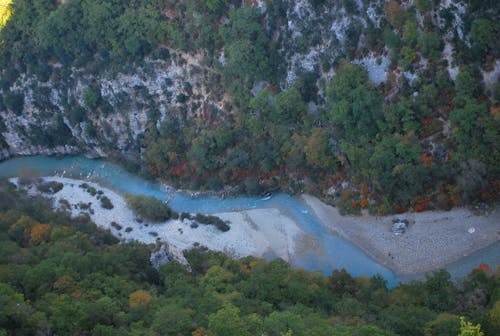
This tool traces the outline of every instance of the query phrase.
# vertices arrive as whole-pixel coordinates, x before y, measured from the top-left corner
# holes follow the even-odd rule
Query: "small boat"
[[[265,197],[260,200],[265,201],[266,201],[272,198],[272,194],[269,193],[263,196]]]

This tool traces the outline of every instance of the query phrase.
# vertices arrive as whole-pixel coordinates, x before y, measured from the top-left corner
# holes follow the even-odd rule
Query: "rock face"
[[[159,269],[163,265],[172,261],[176,261],[183,265],[189,265],[182,252],[182,251],[173,245],[165,243],[162,243],[156,251],[151,254],[150,259],[151,264],[154,268]]]
[[[177,54],[172,50],[173,56],[167,60],[146,60],[142,66],[131,66],[128,73],[113,73],[90,74],[84,69],[73,69],[67,79],[52,78],[46,82],[41,82],[35,77],[21,76],[9,90],[24,97],[24,107],[15,113],[7,109],[0,111],[0,160],[16,155],[55,154],[83,153],[90,156],[104,156],[110,151],[115,150],[125,154],[136,154],[140,151],[138,140],[150,127],[155,127],[158,122],[170,115],[181,117],[196,116],[221,110],[224,96],[220,87],[220,79],[217,74],[210,74],[207,67],[202,65],[204,55]],[[98,98],[98,104],[89,107],[92,93]]]

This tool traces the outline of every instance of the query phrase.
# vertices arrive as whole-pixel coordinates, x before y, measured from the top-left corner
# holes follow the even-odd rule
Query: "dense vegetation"
[[[55,1],[16,0],[13,4],[13,15],[0,33],[1,107],[19,115],[23,110],[23,93],[11,86],[22,72],[59,85],[70,76],[72,67],[94,74],[125,71],[130,64],[143,64],[145,58],[168,60],[176,53],[204,53],[206,66],[210,69],[206,85],[214,90],[218,87],[229,96],[223,108],[204,111],[199,117],[171,114],[159,122],[158,107],[151,104],[140,107],[148,110],[149,128],[140,138],[138,160],[142,173],[194,189],[220,189],[227,185],[238,185],[240,192],[257,193],[269,190],[324,192],[324,186],[335,187],[328,195],[347,210],[356,211],[365,208],[384,213],[412,208],[419,211],[432,207],[447,209],[464,203],[496,200],[500,193],[499,114],[500,84],[488,89],[483,86],[481,71],[492,71],[499,52],[499,6],[493,1],[469,1],[460,34],[453,27],[454,13],[438,6],[440,1],[420,0],[405,8],[398,1],[390,0],[381,9],[379,26],[371,22],[349,25],[346,43],[331,46],[343,51],[333,59],[321,59],[321,66],[297,75],[293,85],[284,85],[283,53],[301,51],[322,44],[315,25],[327,24],[316,18],[308,34],[292,41],[285,31],[288,2],[284,1],[265,1],[265,13],[254,7],[245,7],[242,1],[183,0],[95,1],[69,0],[60,5]],[[66,97],[65,113],[70,123],[79,124],[96,115],[106,116],[121,107],[112,105],[104,98],[98,85],[90,85],[83,91],[83,106],[72,96]],[[366,56],[370,52],[390,58],[388,81],[378,85],[371,83],[365,70],[349,62],[356,57]],[[70,142],[71,135],[61,118],[54,118],[46,130],[35,129],[27,134],[35,143],[51,146]],[[310,1],[319,13],[335,4],[341,6],[349,18],[363,15],[352,0]],[[193,83],[185,82],[183,92],[174,97],[177,103],[190,104]],[[446,41],[453,49],[453,65],[441,56]],[[37,102],[41,109],[52,111],[41,87]],[[85,123],[88,137],[99,137],[92,123]],[[456,79],[451,79],[447,66],[458,67]],[[337,73],[328,84],[324,74],[332,70]],[[351,181],[349,188],[339,188],[343,181]],[[251,93],[260,82],[262,90]],[[412,81],[402,73],[414,74]]]
[[[233,260],[223,254],[196,249],[186,253],[191,271],[173,261],[156,270],[149,264],[149,254],[156,247],[136,243],[118,244],[116,238],[98,228],[85,217],[70,219],[66,213],[51,211],[47,199],[31,198],[3,181],[0,186],[0,335],[206,335],[215,336],[238,335],[406,335],[459,335],[461,315],[474,325],[480,323],[487,336],[500,333],[500,277],[484,265],[462,280],[453,283],[445,270],[427,276],[426,281],[415,281],[389,289],[381,276],[353,278],[344,271],[335,270],[328,276],[293,269],[281,260],[267,262],[253,258]]]
[[[157,222],[164,222],[168,220],[173,217],[178,217],[178,214],[173,211],[166,203],[152,196],[127,194],[125,197],[128,207],[135,212],[137,216],[148,221]]]
[[[137,194],[127,194],[125,197],[128,207],[133,210],[140,220],[146,220],[152,222],[164,222],[170,219],[177,219],[180,217],[181,220],[187,219],[191,221],[191,225],[195,227],[199,224],[208,225],[212,225],[222,232],[226,232],[230,230],[229,222],[226,222],[216,216],[206,215],[199,213],[193,215],[186,213],[179,214],[171,209],[165,202],[152,196]]]

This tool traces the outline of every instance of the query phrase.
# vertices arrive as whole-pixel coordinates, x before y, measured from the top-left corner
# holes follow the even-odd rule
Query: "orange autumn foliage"
[[[404,206],[401,204],[398,203],[394,205],[394,212],[399,213],[403,213],[409,210],[408,209],[408,208]]]
[[[431,155],[427,153],[423,153],[420,158],[420,160],[423,166],[426,167],[430,167],[432,163],[433,159]]]
[[[368,191],[368,186],[367,186],[364,184],[363,183],[360,187],[360,191],[363,196],[366,196],[367,195],[369,190]]]
[[[362,200],[361,198],[360,205],[362,208],[366,208],[366,207],[368,204],[368,200],[365,198],[363,198]]]
[[[132,308],[138,308],[136,307],[142,306],[146,308],[148,308],[149,305],[152,299],[152,296],[146,291],[143,290],[139,290],[134,292],[129,295],[129,306]]]
[[[422,212],[426,210],[427,209],[430,202],[429,199],[423,198],[418,200],[414,208],[414,211],[417,212]]]
[[[48,241],[50,236],[51,227],[49,225],[45,224],[38,224],[31,228],[30,233],[30,239],[31,243],[36,244],[40,244],[41,242]]]
[[[250,265],[242,264],[239,267],[241,272],[245,274],[250,274],[251,270],[252,269],[248,266]]]
[[[390,22],[393,27],[398,28],[402,27],[403,24],[405,19],[405,11],[403,7],[396,1],[395,0],[391,0],[385,4],[384,7],[385,12],[387,16],[388,21]]]
[[[208,336],[208,335],[205,328],[203,327],[199,327],[191,333],[193,334],[191,335],[196,336]]]
[[[491,114],[495,119],[500,117],[500,107],[496,106],[492,106],[490,109],[490,112]]]
[[[158,176],[159,174],[159,172],[157,166],[153,164],[152,164],[150,165],[149,165],[148,169],[151,175],[152,174],[154,176]]]
[[[486,275],[490,276],[494,273],[493,272],[491,268],[488,264],[485,263],[481,263],[478,267],[473,270],[476,271],[481,271],[485,273]]]

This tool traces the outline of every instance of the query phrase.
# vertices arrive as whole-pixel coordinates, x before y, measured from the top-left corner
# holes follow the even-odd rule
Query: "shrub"
[[[78,205],[80,209],[85,210],[90,209],[91,205],[91,202],[87,203],[80,202]]]
[[[111,201],[108,197],[104,196],[102,196],[100,200],[101,202],[101,206],[105,209],[112,209],[114,207]]]
[[[113,221],[112,221],[110,225],[114,228],[119,231],[122,229],[122,226],[119,224]],[[129,229],[128,227],[127,230]],[[128,230],[127,232],[129,232]]]
[[[134,230],[133,229],[132,227],[127,227],[125,230],[126,233],[128,233]]]
[[[208,225],[213,225],[218,229],[223,232],[226,232],[230,230],[230,226],[228,224],[218,217],[209,215],[205,215],[198,213],[194,218],[198,223]]]
[[[61,198],[59,201],[60,204],[65,208],[69,210],[71,209],[71,205],[68,200]]]
[[[128,206],[138,215],[149,221],[154,222],[160,222],[169,220],[173,215],[174,213],[169,206],[162,201],[156,198],[151,196],[141,195],[132,195],[128,194],[125,198]]]
[[[87,191],[90,195],[95,196],[97,193],[96,189],[93,187],[89,187],[87,190]]]
[[[54,194],[58,192],[63,189],[64,186],[63,183],[62,183],[55,181],[50,181],[46,182],[43,182],[37,185],[37,188],[40,192]]]

